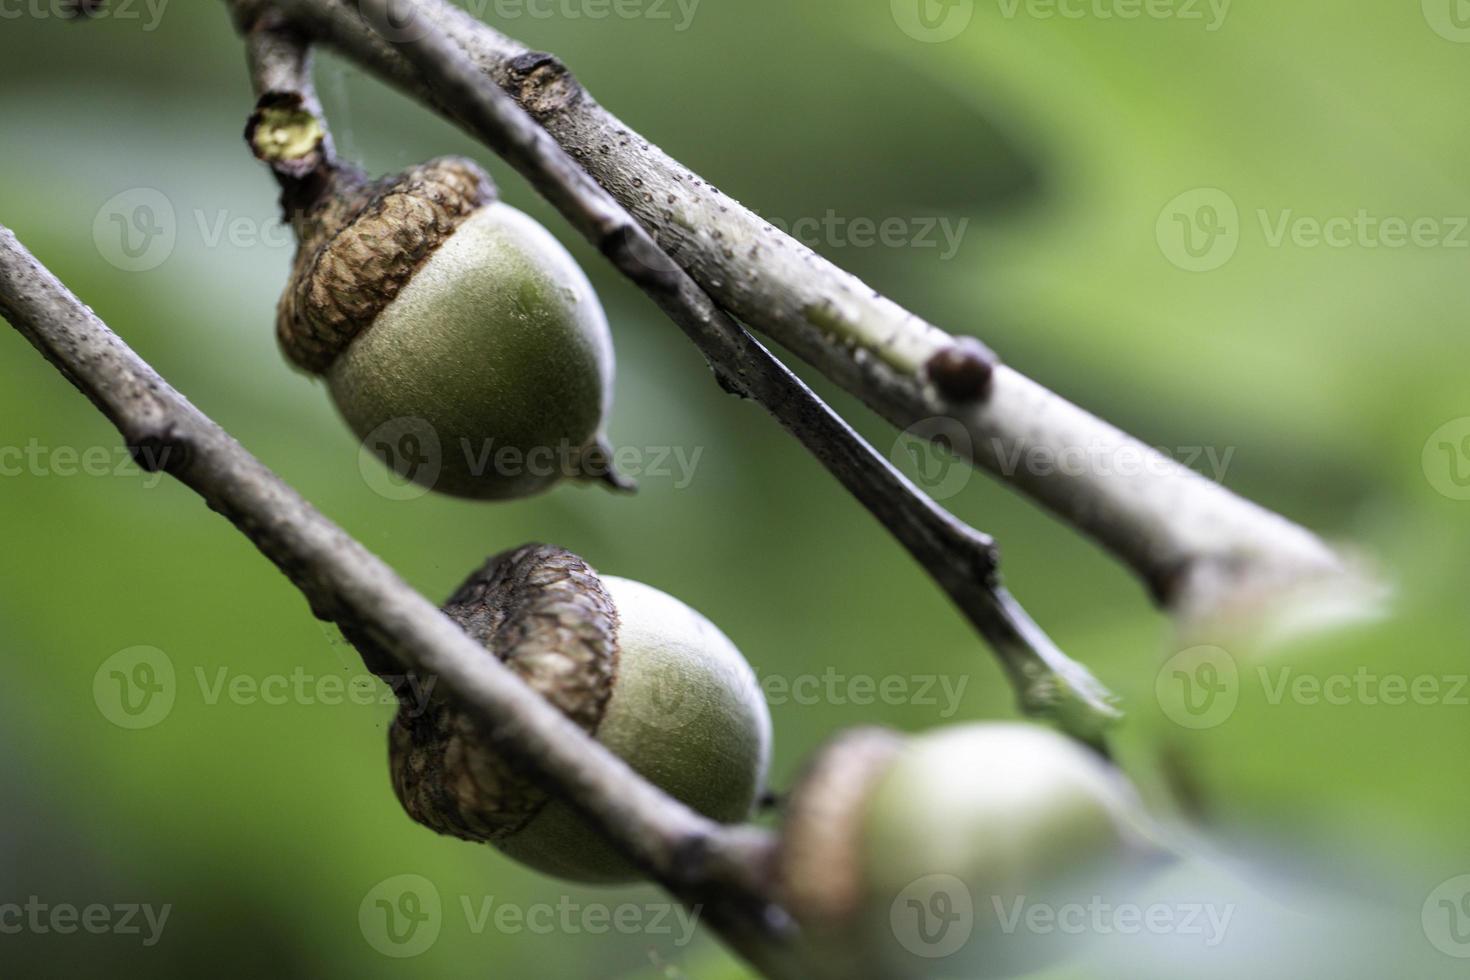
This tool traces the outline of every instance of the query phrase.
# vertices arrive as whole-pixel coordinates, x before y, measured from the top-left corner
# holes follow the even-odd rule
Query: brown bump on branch
[[[517,100],[527,112],[540,120],[578,104],[584,97],[585,91],[570,70],[554,55],[543,52],[528,52],[512,59],[508,66],[508,79]]]
[[[182,473],[189,463],[191,456],[189,444],[186,440],[168,430],[142,436],[129,444],[128,450],[135,463],[144,471],[150,473],[165,472],[176,475]]]
[[[979,401],[989,395],[998,360],[995,354],[981,342],[971,337],[958,337],[955,342],[934,355],[926,364],[926,373],[945,402],[961,404]]]

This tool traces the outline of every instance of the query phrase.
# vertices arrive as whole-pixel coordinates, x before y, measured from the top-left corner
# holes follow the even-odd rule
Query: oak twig
[[[691,905],[738,950],[769,976],[799,978],[813,973],[801,966],[803,952],[783,911],[770,899],[773,835],[754,826],[722,826],[696,813],[650,784],[533,690],[365,548],[332,523],[162,379],[19,243],[8,227],[0,226],[0,316],[4,317],[117,427],[141,467],[164,471],[197,492],[211,508],[229,520],[300,589],[316,615],[362,637],[458,699],[483,725],[486,739],[521,758],[546,785],[584,811],[651,878]]]
[[[464,124],[467,106],[430,79],[405,43],[428,26],[450,38],[481,74],[509,93],[579,165],[649,231],[654,241],[722,308],[792,350],[902,429],[939,417],[954,424],[929,429],[963,432],[968,446],[959,447],[973,462],[1026,493],[1102,546],[1141,577],[1159,603],[1184,623],[1228,612],[1305,584],[1354,582],[1354,571],[1316,535],[1169,459],[1006,365],[995,365],[989,385],[947,384],[957,340],[784,234],[675,160],[601,107],[555,56],[533,51],[443,0],[397,0],[395,21],[374,27],[354,0],[269,0],[298,26],[397,87]],[[1095,459],[1140,461],[1138,466],[1028,467],[1030,458],[1066,459],[1081,448]]]
[[[1050,719],[1089,744],[1100,746],[1104,731],[1119,717],[1112,694],[1083,667],[1065,656],[1000,584],[996,544],[934,503],[745,330],[659,248],[645,230],[568,156],[524,110],[480,73],[457,46],[430,20],[415,21],[419,7],[395,5],[389,0],[361,0],[361,14],[391,38],[442,103],[456,106],[455,118],[526,177],[614,266],[647,294],[699,347],[725,389],[761,404],[821,462],[892,533],[941,586],[996,651],[1026,713]],[[232,0],[238,26],[251,38],[286,5]],[[263,63],[251,60],[257,91],[278,98],[285,94],[262,81],[280,82],[279,57]],[[955,352],[952,376],[979,369],[988,378],[988,367],[980,353],[963,346]],[[303,68],[290,77],[294,105],[315,105],[309,76]],[[304,56],[286,61],[299,67],[308,64]],[[314,128],[326,132],[324,120]]]

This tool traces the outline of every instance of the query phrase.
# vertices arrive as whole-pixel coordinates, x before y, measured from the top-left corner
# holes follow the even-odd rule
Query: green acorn
[[[752,670],[729,639],[698,612],[663,592],[630,580],[600,576],[575,555],[553,546],[531,545],[494,557],[465,582],[445,607],[444,612],[559,709],[646,779],[700,813],[725,824],[745,821],[764,791],[771,741],[770,714]],[[390,731],[390,756],[394,787],[405,809],[417,821],[443,834],[491,844],[525,864],[549,874],[578,881],[608,883],[637,880],[639,874],[577,810],[537,786],[516,763],[484,743],[475,724],[448,701],[433,696],[426,705],[406,696]]]
[[[513,499],[546,490],[564,476],[590,476],[612,481],[602,434],[611,401],[614,361],[607,320],[589,281],[568,252],[537,221],[499,201],[489,175],[468,159],[440,158],[374,182],[347,168],[333,170],[315,208],[294,217],[299,244],[292,275],[278,307],[277,336],[291,363],[325,379],[332,397],[351,429],[400,475],[451,495],[480,499]]]

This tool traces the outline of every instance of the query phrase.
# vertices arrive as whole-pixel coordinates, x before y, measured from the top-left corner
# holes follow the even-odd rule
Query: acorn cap
[[[332,185],[314,209],[292,218],[299,242],[290,279],[278,305],[277,336],[285,355],[300,368],[315,374],[325,373],[339,354],[395,298],[429,257],[477,210],[496,201],[498,194],[489,176],[473,160],[443,156],[377,181],[369,181],[358,171],[341,167],[332,174]]]
[[[782,829],[779,861],[781,893],[795,917],[807,927],[836,927],[860,911],[863,893],[860,853],[863,815],[872,790],[901,752],[905,738],[887,728],[867,727],[843,732],[818,751],[800,777],[790,797]]]
[[[612,600],[595,571],[576,555],[555,546],[529,545],[497,555],[471,575],[444,607],[444,612],[471,636],[589,734],[596,735],[616,682],[619,658],[617,613]],[[519,765],[487,743],[483,730],[453,703],[435,694],[426,705],[404,699],[390,734],[390,760],[396,791],[406,810],[417,821],[446,834],[473,841],[494,842],[514,834],[532,820],[550,798]]]

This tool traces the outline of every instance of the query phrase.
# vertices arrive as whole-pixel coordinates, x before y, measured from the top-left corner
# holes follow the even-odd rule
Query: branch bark
[[[987,390],[949,383],[943,368],[957,338],[910,312],[778,230],[673,159],[598,104],[556,57],[531,50],[443,0],[398,0],[396,20],[373,27],[353,0],[271,0],[292,22],[402,90],[484,137],[464,114],[467,106],[435,85],[401,42],[415,40],[427,26],[445,33],[483,74],[508,92],[592,178],[648,230],[655,242],[721,307],[795,352],[902,429],[938,417],[966,435],[968,459],[1027,494],[1104,547],[1145,581],[1156,600],[1186,624],[1262,600],[1296,584],[1354,579],[1345,562],[1317,536],[1169,459],[1014,370],[999,364]],[[1069,459],[1081,448],[1093,460],[1138,462],[1135,466],[1036,467],[1027,461]],[[259,5],[268,0],[230,0]]]
[[[750,826],[727,827],[706,819],[651,785],[531,689],[370,552],[327,519],[162,379],[0,225],[0,313],[117,427],[141,467],[175,476],[246,535],[301,591],[318,617],[335,623],[456,696],[483,726],[486,739],[527,762],[549,787],[583,810],[648,875],[693,908],[751,963],[771,977],[799,978],[814,975],[785,913],[772,901],[769,875],[775,843],[772,833]]]
[[[1001,584],[994,540],[963,523],[928,498],[727,313],[655,244],[647,232],[506,94],[484,76],[434,22],[412,20],[418,8],[408,6],[409,20],[396,20],[389,0],[361,0],[362,15],[386,34],[402,38],[396,45],[440,102],[453,106],[465,126],[525,176],[618,270],[645,292],[701,350],[724,389],[762,405],[871,512],[930,574],[995,650],[1026,713],[1051,720],[1090,745],[1102,749],[1104,731],[1119,718],[1114,696],[1083,667],[1062,653]],[[232,0],[238,26],[250,39],[252,76],[261,102],[316,106],[305,55],[290,58],[276,50],[277,43],[304,43],[293,22],[281,24],[276,5]],[[981,353],[956,344],[946,354],[951,376],[991,372]],[[301,176],[294,168],[284,176],[277,167],[288,203]],[[329,152],[311,158],[319,173],[333,167]],[[325,120],[318,120],[316,131],[327,132]]]

